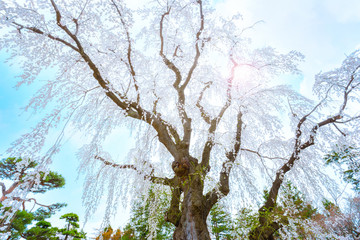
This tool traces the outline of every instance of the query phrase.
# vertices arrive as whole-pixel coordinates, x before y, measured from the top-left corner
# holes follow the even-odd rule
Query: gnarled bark
[[[181,204],[181,214],[173,236],[173,240],[210,240],[210,235],[207,227],[206,220],[209,213],[206,207],[206,203],[205,198],[202,193],[203,189],[203,183],[200,178],[201,177],[194,175],[196,176],[189,176],[189,178],[183,182],[184,197]]]

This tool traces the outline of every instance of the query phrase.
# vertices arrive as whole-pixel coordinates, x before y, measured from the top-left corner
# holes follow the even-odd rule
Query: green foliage
[[[335,204],[327,199],[324,199],[322,202],[322,203],[324,207],[327,212],[328,213],[332,211],[339,213],[341,212],[339,207]]]
[[[342,168],[342,172],[343,180],[347,182],[352,184],[355,191],[360,192],[360,149],[355,147],[349,146],[343,146],[337,151],[333,151],[325,156],[324,159],[327,165],[332,164],[336,164]]]
[[[24,238],[28,240],[58,240],[57,236],[56,238],[57,231],[58,229],[51,226],[51,223],[43,220],[38,222],[37,221],[36,226],[35,226],[31,228],[27,231],[24,234]]]
[[[57,232],[57,227],[56,229],[51,227],[51,223],[44,220],[51,217],[55,213],[67,204],[54,204],[47,207],[43,207],[39,208],[34,212],[29,212],[25,210],[20,211],[20,210],[17,211],[7,231],[6,232],[10,231],[10,237],[9,239],[13,240],[20,239],[20,237],[26,237],[26,239],[53,239],[53,238]],[[35,220],[35,226],[29,229],[27,229],[29,225],[34,223]]]
[[[169,206],[169,201],[170,197],[165,191],[159,192],[154,192],[153,188],[150,188],[146,202],[144,196],[138,201],[134,203],[132,211],[132,216],[129,223],[124,230],[130,232],[132,231],[136,239],[147,239],[150,234],[151,225],[150,221],[156,222],[156,233],[155,240],[171,239],[174,229],[173,225],[165,220],[165,212]],[[151,203],[155,201],[157,196],[158,203],[155,216],[151,211]]]
[[[9,158],[5,159],[2,159],[0,162],[0,177],[1,179],[5,179],[14,180],[15,174],[16,173],[24,173],[28,171],[28,170],[37,166],[37,164],[33,161],[29,160],[28,159],[26,165],[25,162],[20,158]],[[17,165],[23,163],[22,167],[19,169],[17,169]]]
[[[79,223],[79,218],[77,214],[73,213],[69,213],[61,216],[60,219],[66,219],[64,220],[68,223],[67,224],[64,228],[58,230],[58,233],[62,234],[65,238],[63,239],[68,239],[68,237],[72,237],[72,239],[84,239],[86,238],[86,234],[85,233],[81,231],[80,233],[78,230],[79,226],[78,221]]]
[[[35,162],[30,160],[24,160],[20,158],[9,158],[0,160],[0,179],[6,179],[16,181],[24,181],[25,177],[32,173],[29,171],[39,165]],[[43,193],[50,190],[63,187],[65,184],[65,179],[59,174],[55,172],[50,171],[47,175],[43,172],[40,172],[40,180],[39,185],[29,190],[30,192],[37,193]],[[14,178],[17,177],[17,179]]]
[[[247,234],[257,226],[259,222],[258,215],[250,209],[246,208],[242,208],[237,214],[234,220],[234,225],[233,234],[231,235],[235,236],[235,239],[245,239],[249,235]]]
[[[85,233],[78,231],[79,225],[78,223],[79,219],[77,215],[73,213],[65,214],[60,218],[63,219],[67,222],[67,227],[60,229],[51,226],[51,223],[44,220],[49,218],[57,211],[67,205],[63,203],[57,203],[44,207],[40,207],[34,212],[29,212],[25,210],[16,212],[8,227],[9,228],[3,232],[10,232],[10,236],[9,239],[14,240],[22,238],[33,240],[45,240],[60,239],[57,235],[61,234],[66,238],[71,237],[71,239],[85,239]],[[36,162],[29,160],[24,160],[20,158],[9,158],[0,160],[0,178],[19,182],[30,181],[24,179],[32,179],[24,177],[34,174],[31,170],[37,166]],[[40,184],[28,191],[36,193],[43,193],[50,190],[63,187],[65,183],[65,179],[59,174],[55,172],[50,171],[46,174],[40,171]],[[14,211],[10,208],[4,208],[0,205],[2,207],[1,216],[5,216],[5,213],[9,211]],[[34,224],[34,220],[36,225],[28,229],[29,224]],[[20,201],[27,201],[25,200],[17,200]]]
[[[27,228],[32,222],[34,220],[40,223],[53,214],[66,204],[58,203],[45,207],[41,207],[32,213],[24,210],[22,211],[16,211],[14,216],[11,220],[6,231],[11,232],[10,239],[19,239],[24,234],[29,234]],[[23,183],[26,181],[33,181],[26,177],[32,174],[32,170],[38,165],[37,163],[28,159],[24,160],[20,158],[9,158],[0,160],[0,178],[14,181],[12,185],[16,187],[18,183]],[[52,189],[62,187],[65,183],[64,178],[59,174],[50,171],[45,177],[45,172],[40,172],[40,181],[38,186],[29,189],[30,192],[37,193],[43,193]],[[2,206],[1,211],[2,223],[7,219],[6,213],[13,212],[15,211],[10,208],[3,208]],[[33,232],[39,234],[44,231],[46,232],[49,230],[41,230],[49,228],[44,225],[40,225],[35,227],[29,232]],[[15,189],[9,189],[10,193]],[[21,199],[17,201],[27,201]],[[3,197],[7,197],[5,194]]]
[[[281,205],[279,209],[283,212],[287,211],[287,213],[290,217],[303,219],[303,220],[311,218],[317,211],[317,209],[313,207],[310,203],[306,202],[306,198],[305,197],[291,182],[287,182],[283,187],[282,192],[283,190],[282,198],[281,196],[280,202],[281,200]]]
[[[11,233],[11,237],[10,238],[11,240],[15,239],[19,239],[23,233],[24,233],[27,228],[27,227],[34,219],[34,215],[24,210],[22,211],[17,211],[15,215],[14,219],[11,223],[10,229]]]
[[[76,223],[79,221],[79,218],[77,214],[71,213],[67,213],[69,214],[65,214],[60,217],[60,219],[65,219],[66,222],[75,227],[78,227]]]
[[[24,232],[23,235],[24,238],[30,240],[37,240],[35,239],[44,240],[59,240],[60,235],[63,237],[60,239],[85,239],[87,235],[83,232],[79,232],[77,229],[79,226],[77,222],[79,221],[77,215],[73,213],[69,213],[61,216],[60,219],[64,219],[68,223],[64,228],[60,229],[56,227],[52,227],[51,223],[47,221],[43,220],[39,220],[35,225],[35,226]],[[38,218],[45,218],[49,216],[47,212],[42,216]],[[17,237],[12,239],[18,239]],[[44,211],[39,211],[42,212]]]
[[[227,212],[223,210],[222,211],[223,207],[220,203],[214,205],[210,211],[210,215],[211,231],[215,237],[216,240],[225,239],[233,239],[231,238],[231,234],[232,232],[234,227],[233,226],[231,215]]]
[[[66,206],[68,204],[62,203],[55,203],[57,204],[53,204],[47,207],[43,207],[39,208],[33,213],[34,217],[34,220],[39,221],[41,221],[51,217],[54,213],[60,210],[61,208]]]
[[[59,174],[55,172],[50,171],[45,177],[45,173],[41,172],[40,173],[40,184],[39,188],[32,190],[32,192],[37,193],[43,193],[49,190],[50,190],[63,187],[65,184],[65,179]]]

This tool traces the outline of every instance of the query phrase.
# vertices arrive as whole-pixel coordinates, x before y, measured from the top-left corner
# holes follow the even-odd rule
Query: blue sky
[[[337,0],[295,0],[291,1],[285,0],[275,0],[271,1],[259,0],[229,0],[225,1],[218,1],[218,7],[230,13],[238,10],[243,14],[244,20],[250,24],[263,19],[264,23],[257,25],[252,33],[255,43],[261,45],[268,44],[282,51],[298,50],[304,54],[306,58],[304,63],[300,66],[303,71],[302,81],[299,88],[303,94],[310,96],[314,74],[322,70],[326,71],[339,65],[346,55],[351,53],[354,49],[360,46],[360,1],[356,0],[341,1]],[[31,116],[27,113],[23,113],[21,108],[25,106],[36,89],[36,85],[23,87],[18,90],[14,89],[16,77],[22,71],[15,66],[10,66],[5,63],[6,53],[1,50],[0,60],[0,158],[7,157],[4,152],[14,140],[36,123],[37,116]],[[82,184],[82,177],[77,182],[76,159],[75,154],[77,146],[72,141],[68,140],[60,154],[56,156],[52,169],[62,174],[67,180],[66,188],[44,194],[39,199],[45,203],[64,202],[70,203],[68,207],[61,212],[64,213],[72,211],[82,216],[84,209],[81,204]],[[91,232],[101,220],[97,215],[85,230]],[[126,146],[129,132],[123,132],[122,142]],[[127,220],[123,217],[122,224]]]
[[[2,51],[0,54],[0,85],[0,131],[1,135],[0,142],[0,157],[3,158],[8,157],[5,152],[12,142],[36,124],[36,116],[31,116],[27,113],[22,110],[36,90],[36,86],[28,86],[17,89],[15,87],[16,76],[21,73],[21,69],[16,68],[16,66],[10,66],[5,63],[7,54]],[[43,204],[52,204],[58,202],[64,202],[69,203],[69,206],[60,213],[63,214],[69,212],[81,213],[81,193],[82,185],[81,181],[76,181],[77,175],[76,166],[69,168],[70,163],[75,160],[74,154],[75,150],[68,144],[66,144],[62,152],[55,158],[61,158],[61,161],[56,161],[53,166],[52,169],[62,174],[66,180],[66,187],[60,190],[56,190],[43,194],[37,194],[36,198]],[[65,224],[62,220],[59,224]]]

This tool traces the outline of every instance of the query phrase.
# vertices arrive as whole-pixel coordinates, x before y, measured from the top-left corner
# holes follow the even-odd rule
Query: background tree
[[[16,195],[17,189],[27,187],[29,192],[36,193],[44,193],[50,190],[63,187],[65,183],[65,179],[58,173],[51,171],[46,173],[41,171],[33,171],[39,165],[35,162],[30,160],[24,160],[20,158],[9,158],[0,160],[0,175],[1,179],[12,180],[11,186],[7,189],[4,183],[0,183],[3,189],[2,202],[7,201],[13,201],[22,203],[22,210],[17,210],[12,217],[7,213],[15,211],[10,207],[5,207],[1,205],[3,227],[5,227],[2,233],[7,233],[9,239],[13,240],[22,238],[31,240],[50,239],[59,239],[59,235],[63,235],[65,240],[70,236],[74,239],[85,239],[85,233],[77,231],[79,219],[77,215],[73,213],[66,214],[60,217],[60,219],[65,219],[68,224],[65,228],[59,229],[56,227],[52,227],[51,222],[45,221],[67,204],[59,203],[48,205],[40,204],[35,198],[24,198]],[[34,206],[30,210],[26,209],[25,202],[33,202]],[[35,206],[39,208],[32,212]],[[30,224],[36,224],[29,229]],[[39,177],[33,177],[38,173]],[[37,178],[40,181],[36,182]]]
[[[171,239],[174,230],[174,226],[165,220],[165,213],[169,206],[170,200],[170,195],[165,191],[160,190],[153,187],[149,189],[149,193],[143,195],[140,199],[133,203],[131,217],[129,222],[124,229],[124,233],[131,232],[135,239],[144,239],[144,240],[149,238],[153,239],[162,240]]]
[[[336,239],[341,239],[341,237],[345,237],[349,239],[356,239],[360,237],[360,215],[359,201],[360,197],[359,195],[360,191],[360,179],[359,148],[351,146],[337,146],[335,150],[332,151],[324,157],[326,164],[340,169],[340,173],[344,181],[351,184],[355,194],[347,199],[345,206],[342,210],[341,208],[333,202],[326,200],[323,202],[324,210],[322,214],[317,214],[314,218],[314,223],[320,226],[325,233],[330,234],[334,234]]]
[[[8,189],[3,182],[0,182],[2,189],[2,196],[0,202],[3,203],[6,199],[10,198],[12,200],[23,203],[33,201],[35,204],[42,205],[37,203],[36,199],[33,198],[29,199],[23,199],[19,196],[13,196],[14,191],[18,189],[22,189],[26,188],[29,192],[36,193],[43,193],[49,190],[64,187],[65,181],[63,177],[55,172],[49,171],[51,172],[46,173],[42,171],[38,172],[34,171],[38,164],[38,163],[29,159],[13,158],[8,158],[0,160],[0,178],[2,179],[11,180],[12,182],[11,186]]]
[[[210,211],[209,215],[210,221],[210,226],[211,232],[215,237],[216,240],[225,239],[233,239],[232,237],[232,233],[234,226],[232,218],[230,213],[224,210],[224,206],[218,203],[214,205]]]
[[[330,187],[321,164],[321,154],[338,141],[351,145],[359,140],[354,136],[359,127],[359,114],[354,108],[358,101],[360,60],[358,51],[348,55],[340,68],[317,75],[314,90],[319,99],[318,103],[312,102],[286,87],[277,85],[278,75],[299,73],[297,63],[303,59],[302,55],[294,51],[282,55],[271,47],[253,48],[246,37],[246,27],[240,27],[240,17],[224,16],[213,10],[208,1],[149,1],[136,6],[120,1],[82,1],[60,2],[54,0],[19,3],[3,0],[0,5],[4,36],[0,41],[1,48],[12,51],[14,58],[21,56],[24,72],[18,84],[32,83],[41,71],[50,67],[57,70],[56,77],[47,80],[26,108],[36,111],[43,108],[53,108],[32,131],[20,137],[8,151],[12,155],[21,154],[41,162],[40,167],[46,166],[61,147],[61,138],[43,155],[42,149],[49,129],[60,124],[84,134],[89,139],[79,151],[79,157],[82,161],[80,169],[87,174],[86,190],[84,200],[90,215],[96,208],[105,187],[109,190],[106,218],[114,214],[113,205],[117,204],[116,193],[127,193],[129,197],[137,196],[155,183],[168,188],[173,194],[165,219],[175,226],[174,239],[210,239],[206,220],[211,208],[222,198],[233,192],[229,197],[235,205],[260,200],[263,187],[269,188],[267,201],[259,210],[259,226],[251,232],[251,239],[270,239],[281,224],[263,214],[275,211],[279,190],[288,177],[298,186],[316,189]],[[136,149],[130,150],[126,158],[117,160],[104,146],[104,141],[114,129],[130,125],[136,137]],[[289,139],[289,128],[294,133]]]
[[[333,151],[325,156],[326,164],[335,164],[343,169],[341,173],[344,181],[349,183],[353,185],[354,190],[360,194],[360,155],[359,148],[350,146],[343,146]]]
[[[110,225],[109,227],[108,227],[107,227],[94,239],[98,240],[102,239],[103,240],[132,240],[136,239],[134,235],[134,230],[128,227],[127,226],[123,233],[120,229],[117,229],[115,232]]]
[[[29,224],[34,220],[41,221],[51,216],[56,211],[66,205],[60,203],[49,205],[45,205],[37,202],[36,198],[27,198],[22,196],[19,190],[26,189],[30,192],[35,193],[44,193],[49,190],[63,187],[65,183],[64,179],[60,174],[51,171],[46,174],[42,171],[34,171],[38,164],[35,161],[18,158],[9,158],[0,160],[0,178],[3,180],[10,180],[10,187],[6,188],[5,183],[0,182],[2,188],[1,207],[1,225],[3,233],[10,233],[10,239],[18,239],[24,232]],[[26,210],[25,205],[28,202],[32,202],[34,206],[41,207],[33,213]],[[14,210],[15,205],[17,204],[22,206],[22,210]],[[10,203],[10,206],[2,205],[7,202]]]
[[[10,230],[10,237],[9,235],[8,239],[19,239],[25,231],[28,225],[32,222],[34,218],[33,214],[30,213],[24,210],[20,211],[17,211],[12,222],[8,231]]]
[[[68,224],[64,227],[66,228],[59,229],[58,232],[59,233],[64,236],[64,240],[71,239],[86,239],[86,234],[82,231],[79,232],[78,227],[79,229],[79,223],[78,225],[79,219],[79,218],[77,214],[73,213],[68,213],[61,216],[60,219],[65,219],[65,220],[67,223]]]
[[[86,234],[82,231],[78,231],[79,225],[79,219],[77,214],[72,213],[68,213],[61,216],[60,219],[64,219],[67,223],[65,228],[61,228],[53,227],[50,222],[44,220],[40,218],[38,222],[37,222],[35,226],[27,230],[22,236],[24,238],[30,240],[57,240],[61,239],[65,240],[70,239],[76,239],[80,240],[82,239],[86,239]],[[49,216],[44,216],[47,217]]]
[[[34,240],[38,236],[53,237],[56,232],[56,230],[49,231],[49,227],[52,225],[44,219],[50,218],[55,212],[59,210],[67,204],[54,204],[52,205],[38,208],[35,212],[31,212],[26,210],[18,210],[15,214],[10,224],[2,233],[9,233],[8,239],[12,240],[28,237],[33,237]],[[31,232],[28,228],[29,224],[34,224],[37,226],[32,228]],[[35,234],[35,237],[32,236]],[[33,222],[36,221],[36,223]]]
[[[55,227],[52,227],[51,223],[47,221],[43,220],[38,222],[37,222],[35,226],[31,228],[27,231],[24,233],[22,237],[29,240],[56,240],[60,239],[56,236],[57,234],[57,230],[59,230]]]

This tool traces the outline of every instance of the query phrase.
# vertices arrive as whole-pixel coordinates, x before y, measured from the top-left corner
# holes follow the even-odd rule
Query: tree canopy
[[[22,192],[41,193],[54,189],[63,187],[65,183],[65,179],[58,173],[51,171],[46,172],[44,171],[37,171],[35,170],[38,165],[35,161],[29,159],[15,158],[8,158],[0,160],[0,180],[10,180],[9,187],[6,187],[5,183],[1,181],[0,183],[2,190],[2,195],[0,199],[1,208],[0,225],[2,231],[10,226],[20,232],[26,229],[26,225],[30,223],[36,216],[30,213],[26,212],[25,205],[28,202],[33,203],[33,207],[42,207],[38,209],[36,214],[44,217],[52,214],[58,209],[66,205],[61,203],[46,205],[40,203],[33,197],[28,198]],[[16,211],[21,205],[22,211],[20,212]],[[13,223],[15,217],[23,220],[18,220]],[[14,227],[14,224],[19,226],[21,227]]]
[[[67,205],[63,203],[58,203],[47,205],[39,203],[35,197],[27,198],[19,194],[18,188],[26,188],[27,191],[34,193],[44,193],[50,190],[63,187],[65,183],[65,179],[58,173],[51,171],[46,172],[33,170],[39,165],[34,161],[28,159],[14,158],[8,158],[0,160],[0,178],[3,180],[11,180],[11,186],[7,189],[5,183],[0,182],[3,189],[0,205],[0,224],[1,228],[0,233],[4,238],[11,240],[23,239],[36,240],[42,239],[47,240],[58,240],[61,235],[67,240],[69,236],[73,239],[85,239],[85,232],[78,232],[79,224],[79,218],[77,214],[71,213],[62,215],[59,219],[65,219],[67,225],[61,229],[52,226],[48,219],[63,207]],[[20,203],[23,209],[17,210],[16,205],[9,206],[5,203],[11,202]],[[25,202],[34,202],[33,206],[26,208]],[[33,178],[37,173],[40,178]]]
[[[298,64],[304,57],[298,52],[280,53],[272,47],[252,47],[246,30],[252,27],[243,25],[239,16],[225,16],[214,9],[209,1],[198,0],[172,1],[147,1],[140,4],[116,0],[100,1],[74,0],[70,1],[40,0],[17,3],[1,0],[0,7],[3,36],[0,40],[0,48],[11,52],[11,58],[24,70],[17,85],[32,84],[44,69],[53,69],[55,77],[47,79],[25,108],[36,113],[45,108],[47,114],[33,129],[16,140],[8,151],[13,156],[21,156],[39,161],[38,172],[46,166],[60,149],[65,130],[61,131],[55,144],[45,151],[43,147],[50,130],[60,126],[84,136],[84,145],[79,149],[80,171],[87,175],[83,199],[90,216],[101,202],[100,197],[106,189],[108,193],[106,215],[109,219],[114,214],[121,194],[125,202],[148,189],[154,182],[160,188],[169,188],[171,192],[170,206],[165,215],[166,220],[175,226],[174,239],[210,239],[206,219],[212,207],[225,195],[236,206],[261,200],[264,188],[268,189],[268,197],[258,211],[259,226],[250,233],[249,239],[269,239],[282,226],[278,220],[265,218],[263,213],[275,210],[280,187],[289,179],[302,190],[318,193],[330,188],[336,191],[336,185],[332,184],[323,165],[323,155],[338,143],[358,146],[359,112],[356,107],[359,102],[359,86],[360,50],[349,54],[337,69],[317,73],[313,88],[316,99],[309,100],[287,86],[278,85],[278,79],[284,74],[299,74]],[[124,126],[131,128],[136,146],[121,157],[117,157],[103,144],[113,131]]]

